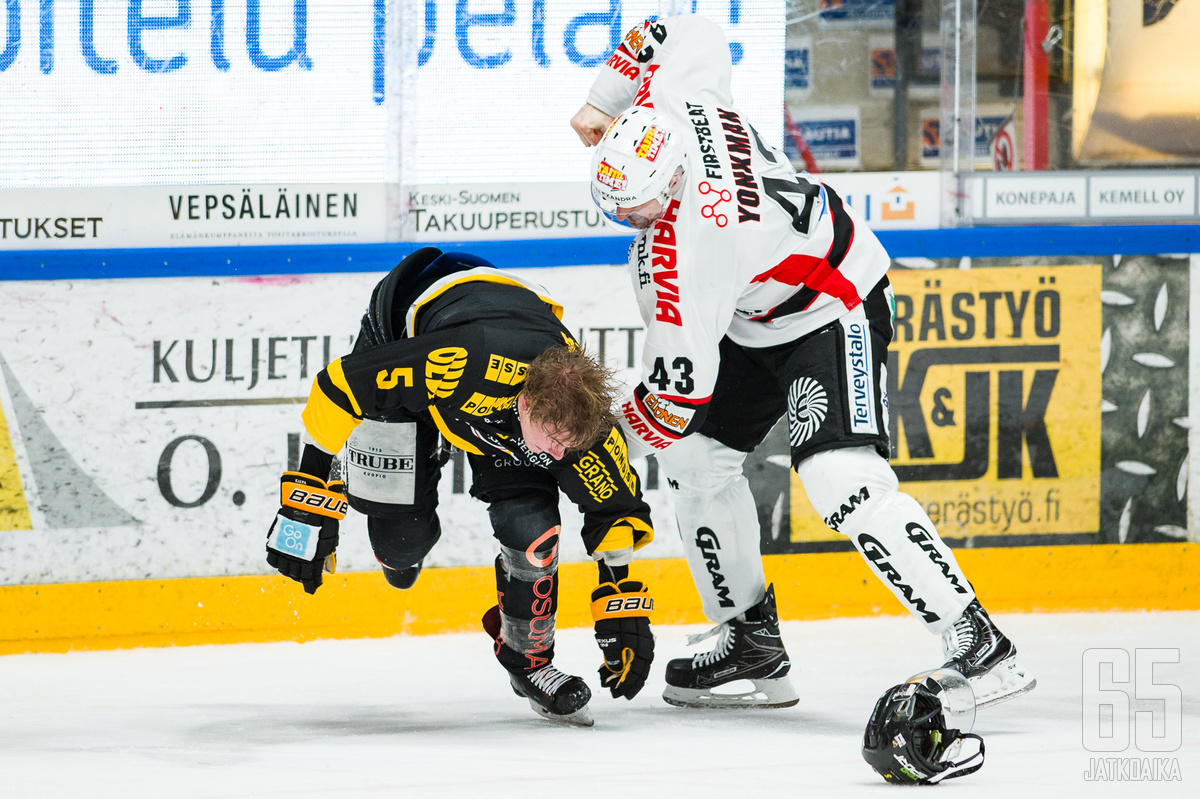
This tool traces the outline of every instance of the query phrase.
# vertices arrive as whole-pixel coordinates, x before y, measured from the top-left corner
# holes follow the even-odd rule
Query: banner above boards
[[[598,71],[629,29],[663,10],[659,0],[499,0],[471,3],[451,0],[297,0],[269,3],[245,0],[199,5],[189,0],[166,0],[151,7],[138,0],[101,4],[85,0],[9,1],[0,21],[0,85],[0,186],[30,188],[251,183],[404,183],[542,181],[587,172],[588,153],[569,126]],[[702,13],[724,29],[734,65],[732,87],[739,106],[769,142],[782,143],[784,8],[780,3],[752,4],[737,0],[695,0],[674,10]]]
[[[51,250],[163,247],[206,247],[232,245],[338,244],[380,243],[389,239],[388,223],[397,213],[388,210],[388,188],[381,184],[335,184],[208,185],[57,189],[0,189],[0,249]]]

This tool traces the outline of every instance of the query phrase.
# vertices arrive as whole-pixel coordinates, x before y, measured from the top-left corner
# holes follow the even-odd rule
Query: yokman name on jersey
[[[749,136],[737,112],[717,108],[725,134],[725,139],[735,183],[739,188],[736,193],[739,215],[739,223],[751,221],[760,221],[761,217],[757,212],[750,210],[759,206],[761,201],[758,191],[758,185],[752,170],[750,142]]]
[[[692,123],[702,157],[706,179],[721,180],[720,163],[715,145],[711,136],[711,130],[709,121],[702,105],[687,103],[689,118]]]

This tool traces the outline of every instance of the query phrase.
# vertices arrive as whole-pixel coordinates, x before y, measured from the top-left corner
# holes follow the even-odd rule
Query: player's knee
[[[677,492],[714,493],[742,478],[742,466],[746,454],[730,448],[706,436],[694,434],[675,443],[668,449],[655,455],[670,487]]]
[[[388,570],[404,570],[422,561],[441,537],[440,524],[436,512],[429,511],[384,517],[368,517],[368,533],[376,559]]]
[[[870,447],[828,450],[812,456],[801,463],[797,471],[812,505],[830,528],[846,536],[864,530],[872,517],[886,508],[899,496],[897,479],[889,464]]]
[[[502,546],[502,552],[517,552],[527,561],[545,558],[548,551],[557,549],[557,538],[560,522],[557,493],[538,489],[529,489],[512,492],[506,496],[493,497],[489,505],[489,514],[495,536]]]

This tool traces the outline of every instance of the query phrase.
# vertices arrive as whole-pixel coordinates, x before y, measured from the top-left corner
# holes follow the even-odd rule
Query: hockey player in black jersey
[[[424,558],[440,537],[437,487],[447,444],[464,451],[473,471],[472,496],[486,502],[500,553],[495,562],[498,603],[482,619],[515,692],[528,698],[535,711],[550,719],[590,726],[589,689],[582,680],[553,667],[558,582],[559,490],[578,505],[584,518],[581,534],[588,553],[599,563],[600,583],[592,595],[597,641],[604,655],[600,681],[616,697],[633,698],[645,682],[654,651],[648,616],[653,604],[645,585],[628,577],[633,552],[653,540],[651,519],[612,409],[616,389],[612,374],[584,353],[561,322],[562,308],[542,288],[470,255],[424,248],[407,257],[375,287],[354,350],[319,372],[302,415],[306,434],[298,471],[283,474],[281,508],[268,536],[267,561],[313,594],[322,583],[322,571],[333,571],[339,521],[349,505],[367,516],[370,541],[389,585],[406,590],[417,581]],[[344,475],[332,475],[336,455],[344,451]]]
[[[786,706],[798,701],[787,675],[791,664],[779,634],[774,592],[765,584],[757,512],[741,464],[783,415],[788,421],[792,465],[828,526],[847,536],[872,569],[929,631],[942,637],[944,664],[966,673],[982,706],[1031,690],[1034,677],[1018,663],[1015,645],[994,625],[920,503],[902,491],[888,461],[887,348],[893,334],[887,251],[851,206],[815,177],[796,173],[783,153],[767,144],[732,102],[730,46],[716,23],[694,14],[648,20],[633,29],[602,67],[572,126],[586,145],[594,145],[590,192],[605,217],[639,232],[629,249],[631,285],[646,327],[640,383],[621,408],[621,422],[633,456],[654,452],[672,490],[684,548],[705,612],[721,633],[714,651],[668,663],[664,700],[688,706]],[[729,682],[753,681],[755,690],[732,695]]]

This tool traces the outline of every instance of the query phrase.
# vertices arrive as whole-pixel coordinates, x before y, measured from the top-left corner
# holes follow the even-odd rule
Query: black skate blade
[[[590,727],[594,726],[594,720],[589,708],[585,706],[571,713],[565,714],[555,714],[541,707],[535,700],[529,699],[530,706],[538,715],[552,722],[569,726]]]
[[[750,680],[754,689],[737,693],[715,693],[708,689],[691,689],[667,685],[662,696],[664,701],[674,706],[696,709],[770,709],[790,707],[799,703],[799,697],[787,676],[782,678]]]

